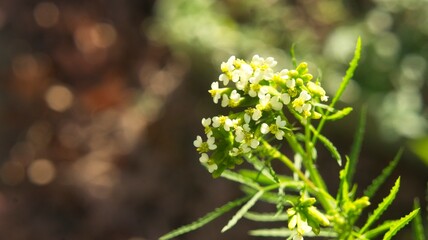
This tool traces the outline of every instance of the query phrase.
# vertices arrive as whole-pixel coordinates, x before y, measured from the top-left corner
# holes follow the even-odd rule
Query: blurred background
[[[340,104],[354,107],[354,111],[349,117],[327,126],[325,133],[345,155],[349,151],[361,107],[367,104],[369,113],[365,140],[356,178],[360,193],[382,171],[401,146],[405,147],[404,155],[393,175],[376,197],[374,207],[388,192],[397,176],[401,176],[402,184],[398,197],[385,215],[393,220],[411,211],[414,197],[418,197],[425,209],[428,177],[428,71],[428,2],[424,0],[297,0],[163,0],[23,1],[1,0],[0,7],[0,237],[11,240],[38,239],[88,239],[137,240],[154,239],[171,230],[194,220],[217,207],[242,195],[237,185],[221,179],[214,180],[200,164],[192,143],[196,135],[203,132],[199,119],[219,114],[221,109],[213,103],[207,91],[220,72],[219,65],[231,55],[246,59],[255,54],[276,57],[280,68],[292,68],[288,50],[294,42],[298,61],[307,61],[313,74],[322,77],[323,85],[331,96],[335,92],[352,56],[357,37],[361,35],[363,42],[362,61]],[[254,239],[247,236],[247,230],[268,226],[244,220],[226,234],[220,234],[220,230],[232,214],[228,214],[201,229],[179,239]],[[332,191],[337,187],[338,165],[326,153],[318,164]],[[396,239],[410,239],[410,231],[404,231]]]

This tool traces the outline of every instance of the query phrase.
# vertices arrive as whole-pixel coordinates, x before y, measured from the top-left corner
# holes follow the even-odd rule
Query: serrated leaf
[[[224,170],[221,176],[221,177],[225,178],[229,180],[233,181],[246,185],[255,189],[260,189],[260,185],[258,184],[250,178],[247,177],[235,172],[228,170]]]
[[[365,237],[367,239],[373,239],[379,235],[385,232],[391,228],[391,226],[396,222],[394,221],[387,221],[383,223],[375,228],[368,231],[361,236]]]
[[[351,113],[353,109],[350,107],[346,107],[345,109],[339,110],[332,114],[327,116],[325,119],[331,121],[333,121],[341,119],[346,116],[350,114]]]
[[[365,232],[383,213],[389,206],[395,198],[400,186],[400,176],[396,181],[390,192],[390,194],[385,198],[383,200],[374,211],[372,215],[370,215],[367,221],[364,226],[363,226],[359,232],[361,234]]]
[[[395,236],[398,231],[400,230],[406,225],[415,217],[416,217],[419,212],[419,209],[416,209],[404,217],[400,219],[395,221],[395,222],[391,227],[389,231],[385,234],[383,240],[389,240],[394,236]]]
[[[425,236],[422,218],[421,214],[418,214],[416,215],[412,225],[414,239],[417,240],[424,240],[426,239]],[[420,204],[418,199],[415,199],[414,202],[414,209],[420,209]]]
[[[287,228],[275,228],[271,229],[262,229],[250,230],[249,235],[261,237],[288,237],[295,234],[295,231],[292,231]],[[316,235],[312,232],[305,233],[305,237],[336,237],[337,235],[335,232],[326,230],[321,230],[319,234],[317,235]]]
[[[358,65],[358,62],[360,58],[361,54],[361,39],[362,38],[358,37],[356,46],[353,58],[350,63],[345,75],[343,78],[340,86],[332,100],[330,107],[334,107],[335,103],[338,101],[348,85],[350,80],[353,76],[356,69]]]
[[[174,238],[181,235],[197,229],[203,226],[224,214],[225,213],[236,207],[241,205],[245,202],[251,197],[247,196],[228,203],[222,206],[207,214],[203,217],[189,224],[176,229],[164,235],[159,238],[161,240],[165,240]]]
[[[323,144],[326,148],[330,152],[332,156],[337,162],[340,167],[342,164],[342,158],[336,147],[334,145],[329,139],[320,133],[319,133],[311,124],[310,129],[317,137]]]
[[[364,195],[370,197],[368,198],[372,198],[380,187],[390,175],[397,165],[399,160],[400,160],[403,150],[404,149],[400,149],[394,158],[389,164],[382,172],[379,176],[375,178],[369,187],[364,191]]]
[[[352,145],[350,155],[349,154],[350,166],[348,176],[348,181],[350,184],[353,180],[353,177],[355,172],[360,153],[364,135],[366,122],[367,118],[367,107],[363,107],[360,116],[356,132],[354,136],[353,144]]]
[[[231,218],[226,226],[225,225],[221,231],[222,232],[224,232],[228,230],[234,226],[249,210],[257,201],[262,195],[263,195],[264,191],[258,191],[247,203],[243,205],[239,211]]]
[[[284,221],[288,220],[288,215],[284,213],[283,214],[271,213],[262,213],[252,212],[248,212],[243,216],[247,219],[254,221],[263,222],[267,222]]]

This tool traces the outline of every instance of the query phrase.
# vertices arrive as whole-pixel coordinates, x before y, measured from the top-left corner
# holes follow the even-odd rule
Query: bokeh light
[[[40,159],[33,161],[29,166],[27,171],[28,173],[28,179],[33,183],[37,185],[44,185],[48,184],[53,181],[56,175],[56,169],[52,162],[46,159]]]

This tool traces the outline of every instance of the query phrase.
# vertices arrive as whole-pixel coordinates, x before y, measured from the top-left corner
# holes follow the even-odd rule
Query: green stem
[[[311,179],[312,179],[317,186],[325,191],[327,191],[327,189],[326,185],[321,176],[318,170],[315,165],[312,155],[314,145],[311,141],[310,119],[307,119],[308,122],[305,125],[305,137],[306,157],[306,161],[305,168],[309,171]]]
[[[309,179],[305,176],[305,175],[301,170],[296,168],[294,164],[288,157],[284,155],[277,149],[273,147],[267,142],[263,140],[262,143],[264,148],[270,153],[272,158],[278,159],[282,162],[291,170],[296,173],[299,177],[309,188],[317,197],[320,202],[327,211],[330,210],[334,209],[335,205],[334,201],[335,201],[333,197],[326,192],[325,190],[318,187]]]

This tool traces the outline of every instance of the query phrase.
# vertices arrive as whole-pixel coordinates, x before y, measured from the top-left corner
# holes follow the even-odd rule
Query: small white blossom
[[[228,74],[224,74],[224,73],[220,75],[218,80],[223,83],[224,86],[228,85],[229,81],[229,77],[226,75]]]
[[[214,163],[209,164],[205,165],[207,166],[209,172],[211,173],[218,169],[218,166]]]
[[[227,107],[229,105],[229,101],[230,101],[228,96],[225,94],[223,94],[222,99],[221,106],[223,107]]]
[[[287,93],[282,93],[280,97],[282,102],[286,105],[288,105],[290,103],[291,99],[289,94]]]
[[[259,146],[260,142],[256,139],[251,139],[250,144],[251,148],[255,149]]]
[[[209,137],[207,141],[208,147],[210,150],[214,150],[218,147],[217,146],[215,143],[215,138],[213,137]]]
[[[194,146],[198,148],[201,147],[201,146],[203,142],[202,137],[198,135],[195,141],[193,142]]]
[[[208,154],[204,153],[202,153],[199,159],[200,162],[203,163],[207,163],[209,159]]]
[[[233,90],[230,95],[229,104],[229,105],[233,107],[238,105],[241,96],[240,95],[236,90]]]
[[[281,110],[283,106],[283,104],[279,101],[279,97],[277,96],[273,96],[270,100],[270,104],[272,108],[273,109],[277,111]]]
[[[282,140],[285,133],[284,132],[284,131],[280,129],[284,129],[286,125],[286,121],[282,120],[280,116],[277,116],[276,119],[275,124],[271,124],[270,127],[268,124],[264,123],[262,123],[260,130],[262,134],[266,134],[270,132],[271,133],[275,135],[275,136],[278,140]]]
[[[202,118],[202,122],[201,120],[203,126],[205,127],[209,127],[211,124],[211,118]]]
[[[221,95],[221,92],[223,91],[220,91],[219,86],[219,82],[216,81],[211,84],[211,90],[209,91],[211,94],[213,98],[213,102],[217,104],[219,99],[220,99]]]
[[[218,147],[217,146],[215,143],[215,138],[211,136],[209,136],[207,141],[205,142],[203,141],[201,136],[198,135],[196,139],[193,143],[194,145],[197,149],[197,151],[201,153],[205,153],[209,151],[210,150],[214,150]]]
[[[235,141],[239,143],[243,142],[245,137],[244,129],[241,127],[237,127],[235,131]]]
[[[253,120],[256,121],[260,119],[262,115],[262,113],[259,109],[255,108],[251,117],[252,117]]]
[[[301,113],[304,111],[308,111],[311,109],[311,105],[305,102],[311,99],[311,97],[307,91],[303,90],[300,94],[299,97],[294,100],[292,104],[293,104],[293,108],[298,112]]]
[[[262,134],[266,134],[269,133],[270,129],[269,130],[269,125],[265,123],[262,123],[260,130]]]
[[[296,85],[295,79],[287,79],[286,82],[286,86],[291,89],[294,89]]]

